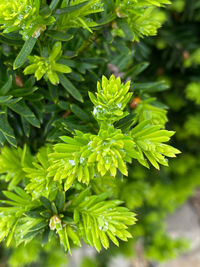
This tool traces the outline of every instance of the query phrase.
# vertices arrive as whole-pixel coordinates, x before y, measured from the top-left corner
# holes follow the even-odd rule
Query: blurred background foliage
[[[4,43],[4,37],[0,34],[0,43],[1,63],[0,74],[1,86],[0,93],[3,97],[9,89],[14,99],[24,96],[19,101],[24,102],[24,109],[21,113],[18,105],[8,99],[5,108],[8,112],[9,119],[12,129],[7,125],[10,132],[9,136],[5,136],[2,128],[6,126],[4,109],[0,114],[0,141],[2,145],[6,140],[12,144],[23,145],[20,140],[27,142],[35,152],[45,141],[54,142],[58,140],[58,136],[76,129],[93,132],[97,132],[97,126],[91,114],[92,107],[87,97],[88,91],[96,88],[96,82],[103,74],[107,76],[112,75],[121,76],[124,81],[128,79],[132,80],[131,89],[134,94],[129,110],[137,119],[150,118],[156,123],[166,124],[168,129],[176,130],[176,135],[173,139],[173,145],[183,152],[176,160],[170,160],[169,167],[162,167],[160,172],[152,168],[147,170],[135,163],[129,167],[129,175],[127,179],[119,180],[117,184],[104,180],[104,184],[100,183],[96,184],[96,191],[100,193],[108,187],[113,196],[117,197],[125,202],[126,206],[137,214],[138,222],[131,230],[134,237],[127,243],[121,243],[119,248],[113,246],[107,251],[103,251],[92,258],[84,258],[80,267],[107,267],[111,257],[122,253],[128,257],[134,257],[136,244],[139,240],[143,245],[145,257],[150,261],[162,261],[175,257],[189,247],[187,240],[177,239],[171,239],[167,233],[165,220],[168,215],[173,212],[191,196],[199,185],[200,161],[199,145],[200,129],[200,29],[199,25],[200,17],[200,0],[174,0],[168,8],[151,11],[163,25],[158,31],[158,35],[154,37],[147,37],[139,42],[133,31],[130,21],[120,20],[124,13],[119,13],[110,24],[109,20],[113,15],[113,1],[105,1],[105,10],[101,16],[93,14],[98,19],[108,20],[106,26],[96,26],[98,31],[94,28],[92,33],[86,29],[80,30],[73,29],[70,33],[73,38],[62,47],[66,54],[59,60],[59,64],[65,64],[74,70],[68,76],[70,80],[61,80],[62,87],[69,89],[58,90],[49,83],[47,90],[42,80],[35,86],[35,81],[32,77],[24,83],[24,75],[18,70],[6,72],[3,62],[10,66],[19,45],[10,36],[10,42],[14,44],[12,49]],[[8,266],[17,267],[31,264],[31,266],[59,267],[67,265],[66,255],[57,243],[45,245],[41,251],[39,242],[35,240],[27,245],[9,249],[1,247],[0,253],[2,263],[8,258]],[[30,88],[31,98],[23,94],[25,89]],[[41,123],[43,131],[36,130]],[[150,32],[154,35],[154,24]],[[6,187],[2,180],[1,189]],[[63,100],[67,93],[68,101]]]

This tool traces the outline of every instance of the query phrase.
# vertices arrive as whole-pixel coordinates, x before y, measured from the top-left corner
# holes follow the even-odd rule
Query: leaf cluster
[[[139,38],[141,38],[145,36],[149,36],[156,35],[157,31],[157,30],[161,25],[163,19],[163,15],[158,11],[157,7],[163,6],[172,2],[165,0],[148,1],[144,0],[130,0],[120,1],[116,0],[116,7],[117,16],[120,18],[126,18],[126,21],[128,26],[131,30],[133,35],[133,40],[139,41]]]
[[[150,191],[147,183],[138,182],[130,185],[131,174],[127,171],[137,174],[137,161],[147,167],[151,164],[157,168],[161,165],[167,165],[166,157],[173,157],[180,152],[166,143],[174,133],[163,129],[167,120],[165,108],[153,98],[148,101],[150,95],[168,89],[164,82],[149,82],[153,79],[136,80],[149,65],[144,58],[148,53],[147,45],[131,42],[147,35],[155,34],[157,28],[163,17],[157,8],[169,3],[169,1],[132,1],[68,0],[37,1],[21,0],[17,2],[10,1],[7,8],[4,0],[0,5],[0,9],[6,9],[0,16],[2,30],[0,34],[2,65],[0,72],[2,82],[0,92],[0,144],[8,143],[14,146],[19,145],[24,148],[12,148],[5,146],[1,150],[0,161],[1,184],[8,189],[3,192],[0,210],[0,240],[10,247],[17,247],[20,253],[37,240],[39,244],[47,246],[58,243],[70,252],[72,246],[81,246],[82,241],[100,251],[102,247],[109,248],[109,240],[118,246],[119,240],[128,241],[133,235],[138,236],[139,226],[135,231],[130,226],[135,224],[135,214],[122,206],[123,200],[130,209],[139,208],[144,199],[152,205],[159,190]],[[56,253],[52,247],[50,254]],[[159,238],[165,237],[163,231]],[[129,165],[135,159],[133,167]],[[135,194],[128,189],[135,189]],[[135,94],[132,100],[132,90]],[[146,190],[148,197],[144,197]],[[95,88],[97,80],[97,93]],[[150,230],[149,235],[154,236]],[[26,75],[31,75],[29,80]],[[166,203],[160,202],[168,207]]]
[[[121,201],[113,200],[106,200],[107,194],[92,196],[89,189],[87,189],[78,194],[78,196],[72,200],[69,200],[72,198],[65,199],[65,194],[61,191],[57,191],[55,198],[51,201],[43,196],[36,200],[32,201],[30,196],[25,191],[18,187],[15,187],[15,193],[5,191],[4,194],[9,200],[3,200],[0,202],[9,206],[0,208],[1,214],[1,242],[5,237],[8,246],[13,238],[15,239],[16,245],[29,242],[40,233],[41,242],[45,243],[57,233],[61,243],[65,249],[70,251],[70,245],[71,241],[75,245],[81,246],[80,239],[82,238],[87,243],[92,246],[94,245],[98,252],[101,248],[101,243],[106,250],[109,246],[109,241],[108,237],[117,245],[119,245],[116,237],[125,241],[132,236],[130,234],[127,230],[127,225],[131,225],[135,223],[135,218],[133,213],[129,212],[127,208],[118,207],[121,203]]]
[[[108,176],[118,177],[120,173],[127,177],[128,173],[126,163],[131,163],[132,159],[136,159],[145,166],[149,166],[143,155],[158,169],[158,163],[167,165],[164,156],[173,157],[180,151],[163,143],[168,141],[173,133],[166,130],[160,130],[161,126],[151,124],[147,121],[139,123],[130,130],[134,122],[129,120],[127,130],[116,129],[113,124],[117,119],[109,121],[106,115],[110,116],[110,111],[106,109],[104,117],[96,118],[100,127],[98,134],[84,133],[80,131],[75,131],[74,137],[66,136],[61,137],[63,143],[58,143],[54,145],[41,148],[35,157],[31,156],[25,146],[23,150],[17,150],[11,159],[18,163],[17,172],[14,165],[10,170],[10,160],[9,155],[13,152],[6,148],[0,158],[3,167],[2,172],[7,175],[11,188],[22,180],[25,184],[25,191],[19,187],[14,187],[15,193],[5,191],[4,195],[10,200],[1,200],[5,206],[0,208],[2,220],[1,228],[3,229],[1,240],[7,238],[7,245],[9,245],[14,235],[17,247],[23,242],[27,243],[38,235],[44,239],[46,235],[51,236],[52,231],[58,235],[62,245],[70,251],[69,238],[73,241],[74,245],[80,245],[80,238],[90,245],[95,247],[99,252],[102,244],[106,250],[109,246],[108,237],[118,246],[117,237],[125,241],[131,236],[127,230],[127,225],[132,225],[135,221],[135,216],[127,208],[117,207],[122,201],[112,200],[106,200],[109,194],[92,195],[89,189],[84,189],[80,183],[90,185],[90,180],[100,177]],[[108,80],[103,76],[102,86],[98,83],[97,99],[91,94],[92,101],[99,106],[99,102],[106,107],[110,105],[114,107],[121,101],[122,105],[118,120],[124,117],[123,111],[132,94],[128,93],[129,84],[122,85],[120,79],[113,76]],[[7,216],[11,222],[5,224]],[[115,90],[120,92],[113,97]],[[114,97],[116,105],[111,101]],[[24,161],[25,156],[28,162]],[[79,192],[76,198],[77,189]]]
[[[59,64],[55,62],[60,58],[60,57],[62,53],[61,46],[61,42],[56,42],[53,47],[51,52],[50,53],[49,57],[45,58],[40,57],[36,56],[29,56],[29,62],[33,64],[28,66],[24,69],[24,73],[25,75],[30,74],[34,74],[38,82],[43,76],[48,80],[49,79],[51,83],[55,85],[59,83],[59,78],[57,74],[57,72],[62,73],[69,73],[72,71],[71,68],[63,64]]]

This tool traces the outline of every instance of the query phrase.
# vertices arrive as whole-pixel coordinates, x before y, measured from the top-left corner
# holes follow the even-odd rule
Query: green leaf
[[[100,231],[100,234],[99,232],[101,242],[104,248],[107,249],[109,248],[109,240],[107,236],[104,231]]]
[[[68,80],[64,74],[59,74],[59,78],[60,82],[62,85],[67,91],[67,92],[77,100],[81,102],[83,102],[83,99],[81,94],[80,93],[72,83]]]
[[[49,6],[52,11],[56,8],[59,3],[60,0],[52,0]]]
[[[85,1],[81,3],[79,3],[79,4],[66,7],[65,8],[57,9],[55,12],[56,15],[61,15],[69,13],[76,11],[80,9],[89,3],[91,1]]]
[[[5,196],[13,201],[22,205],[26,205],[27,203],[27,199],[25,199],[21,197],[14,193],[7,191],[3,191],[3,192]],[[29,199],[28,201],[30,201]]]
[[[10,95],[6,96],[0,96],[0,105],[5,105],[9,103],[10,101],[11,98],[12,100],[12,96]]]
[[[44,4],[40,10],[39,14],[44,17],[49,17],[51,15],[51,11],[50,7],[46,4],[45,5]]]
[[[0,95],[4,95],[8,92],[12,85],[12,75],[10,75],[8,76],[8,80],[0,89]]]
[[[14,62],[13,67],[14,70],[22,66],[25,62],[32,51],[36,43],[37,39],[32,37],[30,37],[25,43],[18,55]]]
[[[127,130],[131,128],[130,127],[135,123],[136,118],[136,114],[133,113],[128,115],[127,116],[120,120],[116,123],[115,124],[115,128],[119,128],[123,130]]]
[[[40,0],[35,0],[35,6],[37,10],[38,13],[40,9]]]
[[[43,218],[40,213],[40,211],[28,211],[30,212],[25,212],[25,215],[31,218],[35,218],[39,219]]]
[[[145,161],[143,156],[143,152],[144,154],[151,163],[156,169],[159,169],[159,164],[161,164],[165,166],[168,166],[167,158],[166,160],[165,157],[175,157],[180,151],[166,144],[162,143],[167,142],[171,139],[170,138],[174,133],[173,131],[161,130],[162,126],[158,125],[150,125],[148,120],[140,123],[130,131],[136,144],[137,148],[140,153],[141,157],[137,158],[140,163],[147,167],[148,167],[148,165]]]
[[[50,72],[47,72],[48,77],[50,81],[52,84],[57,85],[59,83],[59,79],[57,73],[53,71],[48,71]]]
[[[16,97],[23,97],[33,94],[37,89],[38,91],[38,87],[35,86],[30,88],[25,88],[15,89],[11,91],[11,94]]]
[[[55,60],[58,55],[60,54],[62,47],[62,46],[61,42],[56,42],[53,47],[50,54],[49,59],[51,60]]]
[[[99,252],[101,249],[101,243],[106,249],[109,247],[109,243],[108,236],[117,246],[118,244],[117,237],[125,241],[132,237],[130,233],[126,230],[128,225],[132,225],[136,223],[135,214],[131,212],[125,207],[118,207],[119,204],[121,204],[121,201],[115,200],[106,200],[106,194],[89,196],[88,196],[81,200],[81,204],[78,204],[76,208],[80,214],[78,226],[82,229],[82,235],[85,241],[86,239],[91,246],[95,245],[94,246]],[[85,191],[81,192],[85,194]]]
[[[25,103],[24,101],[19,101],[21,102],[15,103],[8,105],[9,108],[13,110],[13,111],[17,113],[25,119],[32,125],[39,128],[40,127],[40,123],[38,119],[37,119],[35,115]]]
[[[53,70],[61,73],[68,73],[72,72],[72,69],[68,66],[61,64],[56,63],[52,68]]]
[[[7,141],[12,145],[16,147],[17,145],[17,144],[14,134],[13,130],[9,124],[7,118],[6,114],[4,113],[0,113],[0,132]]]
[[[72,229],[68,224],[66,227],[66,231],[68,235],[75,245],[79,246],[80,248],[81,244],[80,240],[78,236]]]
[[[72,200],[72,205],[75,207],[79,205],[81,202],[82,204],[82,202],[85,198],[85,197],[89,195],[90,189],[91,188],[87,188],[87,189],[81,192],[77,197]]]
[[[63,211],[64,206],[65,202],[65,193],[61,191],[60,190],[57,194],[55,203],[58,210],[58,211],[62,212],[60,211]]]
[[[56,206],[54,202],[52,202],[51,205],[51,209],[53,213],[54,214],[58,214],[58,211]]]
[[[29,229],[30,232],[43,229],[44,228],[48,225],[48,222],[44,221],[42,221],[40,222]]]
[[[12,240],[17,226],[18,222],[18,221],[17,219],[13,227],[12,228],[12,229],[7,238],[6,244],[7,248],[10,244]]]
[[[147,62],[141,62],[139,63],[134,66],[129,70],[128,71],[126,74],[127,77],[135,78],[137,76],[146,69],[149,65],[149,63]]]
[[[23,41],[20,37],[20,39],[16,39],[10,38],[9,34],[0,33],[0,42],[5,44],[8,45],[15,46],[19,46],[23,45],[24,42]]]
[[[43,206],[49,210],[53,209],[52,208],[51,203],[46,197],[42,196],[41,195],[40,200]]]
[[[26,241],[26,244],[29,240],[29,242],[36,236],[41,233],[41,229],[37,229],[39,230],[31,231],[27,233],[23,236],[23,240]]]
[[[164,91],[168,89],[169,89],[169,85],[164,81],[159,81],[159,82],[143,83],[137,83],[137,82],[133,84],[133,90],[137,90],[143,92],[154,93]]]
[[[30,135],[30,125],[27,120],[24,119],[24,117],[21,117],[21,119],[23,130],[26,136],[29,137]]]
[[[15,185],[14,190],[20,197],[25,199],[29,201],[31,200],[31,197],[25,192],[26,191],[21,188],[16,186]]]
[[[42,237],[42,243],[41,243],[43,247],[48,241],[49,239],[49,235],[50,231],[48,228],[46,229],[45,230]]]
[[[84,121],[90,121],[90,118],[86,112],[77,105],[76,104],[72,104],[71,107],[71,111],[79,118]]]
[[[71,40],[74,36],[71,34],[69,34],[67,33],[54,30],[50,30],[45,33],[45,34],[50,37],[56,40],[61,41],[67,41]]]
[[[80,218],[80,215],[77,209],[74,209],[74,214],[73,218],[75,223],[78,223]]]

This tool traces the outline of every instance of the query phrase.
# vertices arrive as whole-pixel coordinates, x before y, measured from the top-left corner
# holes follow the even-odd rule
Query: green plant
[[[10,33],[18,31],[22,35],[24,40],[26,40],[33,36],[36,38],[45,30],[47,25],[51,25],[55,21],[54,17],[49,15],[51,14],[50,9],[47,5],[41,8],[39,0],[32,0],[10,1],[5,0],[1,2],[0,9],[1,13],[0,20],[1,27],[4,33]]]
[[[148,177],[143,166],[147,167],[151,164],[159,170],[159,164],[168,166],[167,157],[172,157],[181,152],[166,143],[175,132],[166,130],[167,114],[166,107],[156,99],[155,94],[169,88],[165,82],[144,78],[142,73],[149,65],[142,57],[147,53],[144,45],[138,41],[143,37],[156,34],[157,29],[165,19],[165,13],[159,9],[170,1],[102,1],[98,0],[84,1],[20,1],[16,3],[3,1],[0,5],[0,22],[2,31],[0,35],[2,66],[0,70],[1,83],[0,90],[0,142],[2,146],[0,158],[1,188],[0,240],[12,251],[9,262],[13,266],[18,266],[16,253],[22,254],[30,247],[27,257],[21,257],[24,265],[33,261],[44,266],[51,266],[50,260],[45,257],[54,251],[61,251],[60,244],[70,252],[72,247],[81,246],[81,240],[100,251],[102,247],[112,250],[109,240],[118,246],[119,240],[128,241],[134,235],[135,239],[126,243],[128,248],[140,237],[140,233],[149,225],[148,232],[156,248],[156,240],[163,240],[162,247],[170,243],[169,252],[174,255],[173,250],[182,250],[182,243],[170,240],[163,229],[156,235],[151,226],[160,224],[156,215],[151,221],[141,217],[144,202],[152,204],[159,191],[166,195],[161,182],[157,185],[160,191],[150,186],[149,194],[132,194],[134,190],[141,192],[148,184],[146,180],[140,181],[132,177],[132,173]],[[136,211],[139,221],[135,226],[135,214],[128,209]],[[41,249],[41,259],[37,255]],[[165,211],[170,207],[164,205]],[[120,250],[124,248],[121,242]],[[144,215],[151,217],[148,212]],[[35,248],[35,255],[31,249]],[[60,252],[60,259],[64,255]],[[52,261],[56,261],[52,255]]]
[[[53,47],[51,52],[50,53],[49,57],[45,58],[40,57],[36,56],[29,56],[29,62],[33,64],[28,66],[24,69],[24,73],[25,75],[30,74],[34,74],[37,80],[40,80],[43,76],[47,79],[49,79],[51,83],[55,85],[59,83],[59,78],[57,74],[57,72],[62,73],[69,73],[72,71],[71,68],[63,64],[59,64],[55,62],[60,58],[60,57],[62,53],[61,46],[61,42],[56,42]]]
[[[131,163],[133,157],[144,165],[149,166],[144,158],[143,153],[155,167],[159,168],[157,161],[161,164],[168,165],[162,154],[169,157],[173,157],[180,151],[170,146],[161,143],[166,142],[173,133],[166,130],[159,130],[161,126],[150,126],[148,121],[141,122],[131,130],[123,131],[115,128],[112,123],[128,115],[122,112],[131,96],[128,92],[130,82],[122,86],[120,79],[113,76],[108,80],[103,76],[102,83],[102,90],[99,82],[97,98],[92,94],[89,95],[95,104],[93,113],[100,125],[100,129],[97,135],[76,131],[73,138],[68,136],[60,137],[64,142],[45,148],[40,149],[35,159],[30,160],[26,167],[22,158],[17,167],[21,174],[16,174],[16,167],[9,170],[10,164],[9,154],[26,158],[26,151],[12,154],[14,150],[4,149],[1,157],[3,168],[2,172],[7,174],[13,186],[13,177],[16,183],[20,182],[19,178],[28,178],[25,189],[29,194],[19,187],[14,187],[15,193],[7,191],[2,192],[10,200],[2,200],[1,202],[11,207],[0,207],[1,215],[1,240],[5,239],[8,246],[13,237],[17,245],[31,240],[38,235],[48,238],[51,231],[55,230],[59,236],[61,244],[70,251],[69,237],[75,245],[81,245],[80,238],[90,245],[94,245],[97,250],[101,250],[101,243],[107,249],[109,245],[108,237],[118,246],[117,237],[125,241],[131,236],[127,230],[127,226],[135,223],[134,213],[129,212],[127,208],[117,207],[121,202],[117,200],[106,200],[109,195],[105,193],[98,195],[91,195],[92,191],[83,187],[80,183],[88,185],[92,179],[109,175],[116,177],[118,171],[123,175],[128,175],[126,162]],[[69,192],[70,199],[66,198],[65,191]],[[121,102],[121,109],[115,110]],[[94,110],[98,107],[98,111]]]
[[[139,41],[140,37],[152,35],[156,35],[158,29],[165,18],[164,15],[155,7],[160,7],[166,4],[170,4],[170,1],[166,0],[146,1],[147,0],[141,1],[133,0],[129,1],[129,0],[122,1],[118,0],[117,2],[116,0],[116,7],[117,16],[121,18],[126,18],[127,25],[130,27],[133,36],[133,40]]]

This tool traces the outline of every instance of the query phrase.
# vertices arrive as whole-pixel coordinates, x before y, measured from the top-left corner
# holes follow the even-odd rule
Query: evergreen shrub
[[[146,258],[159,261],[173,257],[187,247],[187,243],[180,239],[172,240],[166,232],[165,221],[166,216],[187,199],[199,184],[198,174],[199,168],[198,138],[200,134],[199,117],[200,89],[198,71],[200,62],[198,36],[199,4],[188,1],[175,1],[167,8],[170,1],[164,0],[21,0],[2,0],[0,4],[0,49],[1,63],[0,74],[0,143],[1,147],[0,162],[0,235],[2,260],[9,266],[62,266],[73,252],[72,248],[80,247],[85,244],[94,247],[98,252],[94,259],[84,258],[81,266],[107,266],[111,256],[120,253],[133,256],[137,242],[141,240]],[[168,158],[174,158],[181,150],[184,154],[175,159],[170,160],[170,168],[160,166],[168,166]],[[178,133],[173,144],[167,144],[174,133],[173,129]],[[163,22],[165,25],[156,37],[149,37],[155,35]],[[167,116],[168,106],[170,121]]]

